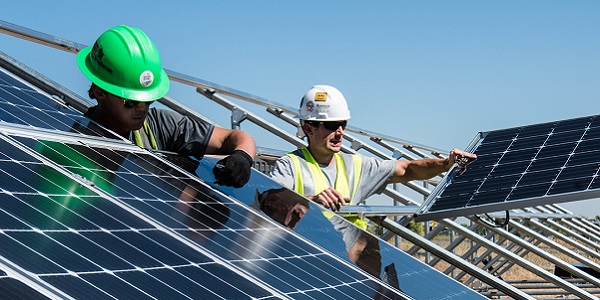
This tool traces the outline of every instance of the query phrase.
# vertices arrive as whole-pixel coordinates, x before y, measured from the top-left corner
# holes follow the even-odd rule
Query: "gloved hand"
[[[246,184],[250,178],[250,170],[253,162],[253,158],[245,152],[241,150],[235,150],[232,154],[218,161],[213,169],[213,173],[216,180],[216,184],[238,188]]]

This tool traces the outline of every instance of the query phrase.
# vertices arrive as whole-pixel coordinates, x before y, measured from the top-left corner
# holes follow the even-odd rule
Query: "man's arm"
[[[256,145],[254,139],[246,132],[239,130],[232,130],[219,127],[215,127],[208,143],[207,147],[206,154],[220,154],[224,155],[231,154],[236,150],[241,150],[253,158],[256,156]]]
[[[475,154],[465,152],[454,148],[446,159],[438,159],[432,158],[410,161],[402,160],[398,160],[392,177],[388,181],[388,183],[404,183],[413,180],[422,180],[429,179],[437,175],[447,171],[454,165],[454,163],[462,159],[467,159],[471,161],[477,159]]]

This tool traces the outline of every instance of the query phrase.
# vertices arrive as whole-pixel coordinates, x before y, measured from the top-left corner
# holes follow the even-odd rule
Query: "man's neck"
[[[329,166],[334,162],[334,153],[330,151],[324,152],[326,151],[320,151],[314,147],[310,147],[312,146],[310,145],[307,147],[309,151],[313,156],[318,164]]]
[[[128,138],[130,134],[131,130],[123,129],[119,130],[118,128],[112,128],[115,126],[111,126],[113,122],[112,121],[102,110],[99,106],[96,106],[93,110],[89,116],[89,118],[118,134],[126,138]]]

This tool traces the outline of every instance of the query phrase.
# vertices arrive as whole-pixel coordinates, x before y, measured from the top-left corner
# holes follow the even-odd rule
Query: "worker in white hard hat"
[[[341,153],[342,140],[350,113],[346,100],[340,91],[329,85],[314,85],[303,97],[299,108],[300,128],[299,132],[308,138],[308,146],[291,152],[277,160],[269,177],[281,184],[334,211],[339,210],[342,205],[357,205],[375,193],[380,193],[387,184],[407,182],[413,180],[425,180],[447,171],[457,162],[476,160],[476,155],[456,149],[451,150],[447,159],[431,158],[410,161],[406,160],[384,160],[353,154]],[[367,221],[357,216],[346,216],[349,220],[365,230]]]
[[[270,174],[271,178],[284,186],[297,192],[333,211],[337,211],[344,205],[357,205],[372,195],[381,192],[388,183],[396,183],[428,179],[448,170],[456,163],[476,159],[476,155],[456,149],[452,150],[447,159],[437,159],[433,158],[410,161],[402,160],[384,160],[353,154],[341,153],[342,140],[350,115],[347,103],[341,92],[332,86],[324,85],[314,85],[302,98],[299,111],[300,124],[299,135],[308,137],[308,146],[286,154],[277,160]],[[357,215],[343,215],[349,222],[325,209],[324,214],[342,235],[350,261],[374,276],[381,277],[382,264],[377,240],[358,228],[367,229],[367,221]],[[398,287],[398,282],[389,282]]]

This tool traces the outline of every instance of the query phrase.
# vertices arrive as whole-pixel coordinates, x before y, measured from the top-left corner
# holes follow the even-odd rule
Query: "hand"
[[[350,199],[343,197],[338,191],[331,187],[329,187],[318,194],[312,197],[313,201],[320,203],[327,208],[329,208],[334,211],[339,211],[341,207],[345,205],[350,202]]]
[[[218,161],[213,169],[213,173],[216,180],[216,184],[238,188],[246,184],[250,178],[252,164],[253,158],[242,150],[235,150],[232,154]]]
[[[458,168],[462,169],[459,173],[459,175],[463,174],[466,170],[466,167],[471,163],[477,159],[477,156],[474,154],[459,150],[455,148],[451,151],[450,152],[448,159],[448,168],[449,168],[454,165],[455,162],[458,163]]]

